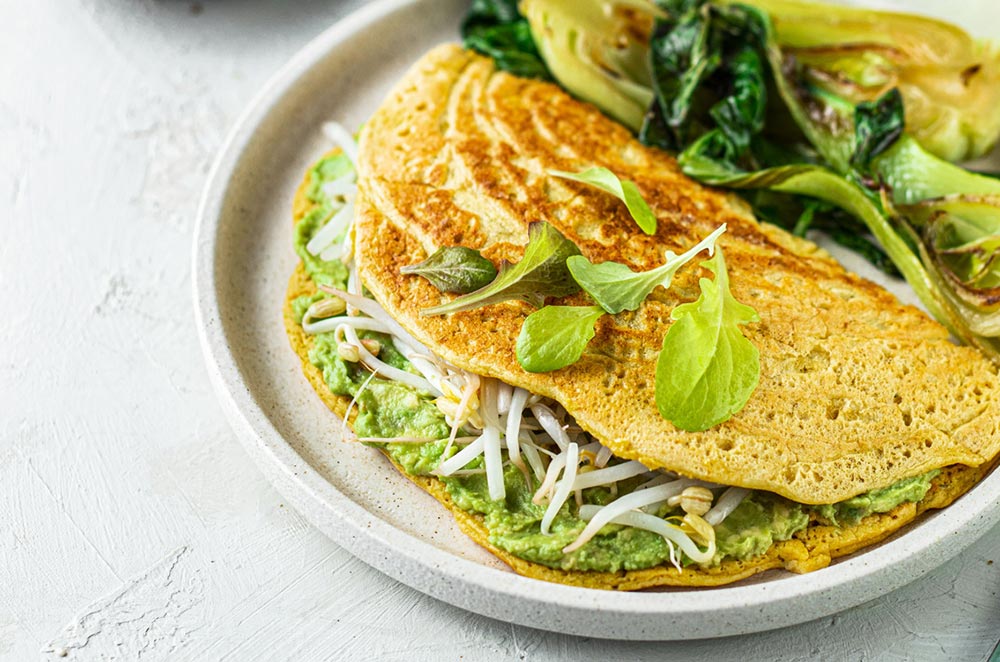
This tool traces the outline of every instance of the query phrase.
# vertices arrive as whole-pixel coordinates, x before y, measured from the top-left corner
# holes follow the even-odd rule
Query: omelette
[[[301,260],[290,280],[284,316],[290,341],[316,394],[344,421],[344,438],[379,448],[396,468],[450,509],[462,530],[521,574],[560,583],[611,589],[722,585],[775,567],[805,573],[885,538],[928,509],[945,507],[989,472],[1000,449],[998,368],[972,348],[954,345],[944,327],[876,285],[846,271],[818,246],[756,220],[741,200],[686,178],[668,153],[641,145],[627,129],[551,84],[498,72],[491,59],[445,44],[418,61],[364,126],[357,144],[343,129],[329,128],[340,148],[322,157],[307,174],[294,202],[295,246]],[[580,359],[555,371],[527,372],[517,360],[517,335],[536,305],[513,299],[439,316],[425,312],[455,297],[423,278],[400,270],[450,246],[472,249],[501,269],[524,258],[532,223],[553,227],[593,264],[615,260],[640,273],[660,266],[665,251],[682,253],[724,224],[717,248],[725,253],[731,293],[760,317],[743,331],[759,353],[759,382],[744,406],[723,422],[698,432],[677,428],[658,411],[654,393],[657,358],[678,306],[696,299],[706,270],[695,263],[678,271],[669,288],[659,286],[634,310],[600,316]],[[642,232],[622,202],[602,191],[552,174],[603,167],[634,183],[656,217],[655,233]],[[575,292],[546,302],[585,307],[588,294]]]

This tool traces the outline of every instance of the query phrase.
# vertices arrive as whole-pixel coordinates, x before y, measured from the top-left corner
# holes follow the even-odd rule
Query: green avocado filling
[[[439,477],[457,507],[482,515],[493,545],[523,559],[563,570],[619,571],[653,567],[671,561],[671,548],[660,534],[610,523],[598,535],[571,554],[561,550],[575,540],[587,524],[578,517],[576,499],[568,499],[552,523],[549,536],[539,530],[546,506],[532,503],[535,486],[528,486],[519,470],[508,463],[504,470],[505,500],[491,501],[484,473]],[[410,475],[429,475],[441,462],[450,428],[431,396],[399,383],[376,378],[360,364],[345,361],[339,356],[333,332],[315,334],[309,360],[322,371],[325,383],[335,395],[356,397],[357,417],[353,429],[360,438],[418,437],[442,440],[423,443],[375,443]],[[940,472],[934,471],[834,504],[815,506],[799,504],[770,493],[753,492],[715,529],[717,550],[712,564],[728,558],[744,560],[764,553],[776,542],[789,539],[815,519],[833,525],[854,524],[870,514],[888,512],[901,503],[920,501],[930,488],[932,479]],[[333,204],[323,196],[321,185],[346,173],[351,164],[341,155],[323,158],[310,170],[307,194],[316,205],[295,227],[295,247],[313,281],[345,289],[349,271],[339,260],[325,261],[306,252],[305,245],[332,215]],[[419,374],[395,348],[387,335],[362,330],[358,335],[380,341],[379,359],[397,368]],[[596,487],[582,491],[583,503],[604,505],[615,498],[608,487]],[[298,322],[309,306],[327,295],[321,293],[297,298],[291,305]],[[618,482],[619,494],[627,493],[639,483],[638,477]],[[483,468],[481,456],[465,467],[469,471]],[[657,515],[684,514],[664,507]]]
[[[307,176],[309,180],[306,191],[306,198],[315,205],[295,226],[295,250],[303,261],[307,273],[317,285],[335,285],[343,287],[348,277],[348,271],[340,260],[324,260],[309,253],[306,249],[306,245],[311,237],[330,219],[334,211],[334,203],[323,193],[322,186],[350,173],[352,169],[351,163],[345,155],[340,153],[320,159],[311,169]],[[299,319],[309,304],[304,307],[295,309]]]

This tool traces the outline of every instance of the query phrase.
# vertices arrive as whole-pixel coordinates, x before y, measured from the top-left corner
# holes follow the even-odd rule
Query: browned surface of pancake
[[[634,590],[666,586],[686,586],[707,587],[728,584],[771,569],[782,568],[801,573],[826,567],[831,560],[885,539],[927,509],[945,507],[970,488],[985,474],[985,469],[955,466],[948,468],[933,481],[932,489],[921,502],[903,504],[889,513],[870,516],[854,526],[839,528],[814,523],[790,540],[777,543],[764,555],[744,561],[726,560],[716,567],[703,568],[693,565],[680,571],[668,565],[619,573],[601,572],[563,571],[521,559],[492,545],[482,516],[461,510],[452,501],[442,481],[432,477],[406,476],[450,510],[463,532],[506,563],[517,573],[541,580],[600,589]],[[290,278],[284,309],[284,322],[291,346],[301,361],[304,374],[322,401],[337,415],[343,417],[351,399],[334,395],[325,384],[321,371],[310,362],[308,355],[312,340],[295,320],[292,311],[292,302],[301,295],[313,295],[317,290],[300,262]],[[297,221],[310,210],[311,204],[305,196],[305,181],[297,192],[293,206],[293,217]]]
[[[470,371],[500,379],[561,402],[581,426],[621,456],[711,481],[772,491],[804,503],[830,503],[950,464],[981,465],[1000,451],[1000,396],[997,369],[974,349],[952,345],[945,329],[916,308],[903,305],[879,286],[848,272],[816,246],[769,225],[759,225],[740,201],[687,179],[667,153],[640,145],[626,129],[552,85],[497,72],[490,60],[448,44],[434,50],[414,66],[362,130],[357,229],[360,276],[375,298],[412,334],[448,360]],[[530,221],[546,220],[575,242],[591,261],[616,260],[642,271],[662,264],[665,248],[680,253],[726,221],[729,229],[718,242],[725,252],[734,297],[758,310],[762,321],[743,328],[762,356],[760,384],[745,408],[725,423],[701,434],[679,431],[659,415],[654,398],[655,363],[675,305],[698,298],[698,278],[709,274],[695,264],[681,270],[668,291],[659,287],[637,312],[604,317],[580,362],[549,374],[530,374],[521,369],[515,358],[515,339],[531,306],[514,301],[447,316],[421,317],[418,311],[447,299],[422,278],[398,273],[402,265],[418,262],[439,246],[459,244],[481,249],[493,261],[520,259]],[[546,169],[579,170],[597,164],[635,181],[660,220],[656,236],[644,236],[618,200],[595,189],[548,176]],[[581,293],[561,303],[588,303]]]

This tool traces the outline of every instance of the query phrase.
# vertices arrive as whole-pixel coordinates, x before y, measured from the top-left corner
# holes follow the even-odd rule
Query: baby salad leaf
[[[523,258],[517,263],[502,262],[497,277],[486,286],[440,305],[423,309],[421,315],[438,315],[468,310],[513,299],[523,300],[536,307],[543,306],[545,297],[561,297],[577,293],[580,288],[573,279],[566,266],[567,257],[580,254],[578,247],[547,222],[539,221],[529,225],[529,239]]]
[[[600,306],[546,306],[529,315],[524,322],[516,342],[516,356],[519,363],[526,371],[535,373],[552,371],[575,363],[580,357],[587,344],[595,334],[594,324],[605,312]]]
[[[710,257],[714,252],[716,240],[727,229],[725,223],[679,257],[671,251],[665,253],[665,262],[662,266],[643,272],[634,272],[626,265],[611,261],[595,264],[581,256],[569,257],[567,265],[576,282],[608,313],[616,314],[625,310],[636,310],[657,286],[669,287],[676,271],[703,250],[708,250]]]
[[[661,415],[680,429],[688,431],[702,431],[727,420],[745,405],[758,383],[760,370],[758,349],[741,333],[740,325],[760,320],[754,309],[737,301],[730,292],[727,271],[721,249],[714,258],[702,264],[715,273],[715,280],[700,279],[701,294],[697,301],[677,306],[672,313],[673,322],[664,338],[656,370],[656,402]]]
[[[590,185],[613,195],[626,204],[629,212],[635,222],[648,236],[655,233],[657,225],[656,217],[642,196],[634,182],[620,179],[607,168],[599,167],[592,167],[586,170],[576,173],[554,170],[548,171],[550,175]]]
[[[404,274],[421,275],[442,292],[465,294],[481,288],[490,283],[497,275],[497,271],[493,264],[476,250],[461,245],[451,247],[441,247],[425,260],[419,263],[402,267],[399,271]]]

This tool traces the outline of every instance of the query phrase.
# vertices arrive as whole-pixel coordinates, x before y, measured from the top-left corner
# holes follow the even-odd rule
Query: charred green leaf
[[[493,58],[498,68],[518,76],[548,80],[551,76],[536,47],[528,22],[519,12],[516,0],[473,0],[461,26],[462,41],[466,47]]]

